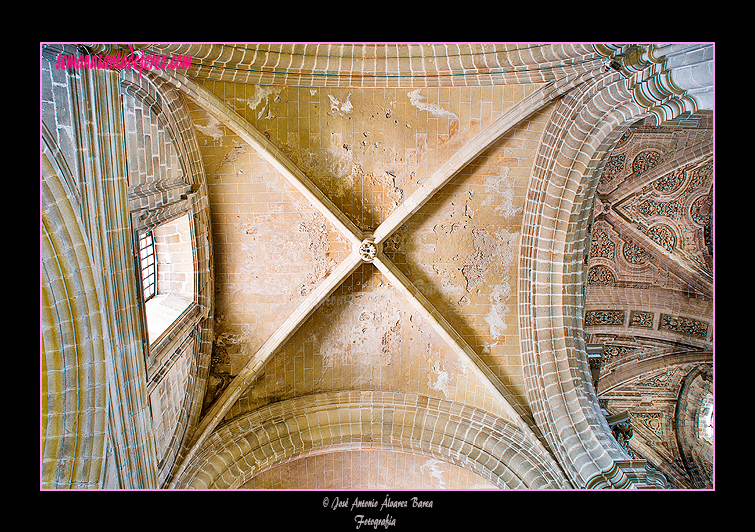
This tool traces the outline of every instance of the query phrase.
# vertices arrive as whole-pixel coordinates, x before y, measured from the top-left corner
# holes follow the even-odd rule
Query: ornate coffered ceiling
[[[92,281],[108,302],[97,369],[115,368],[98,421],[114,433],[81,462],[106,464],[82,480],[94,486],[187,488],[368,486],[553,488],[660,487],[667,484],[632,454],[666,473],[674,487],[708,486],[712,450],[703,430],[711,420],[713,312],[712,121],[707,113],[711,90],[712,45],[471,44],[466,45],[138,45],[150,57],[180,54],[192,68],[139,70],[68,68],[57,54],[111,54],[117,49],[92,45],[46,48],[43,126],[48,164],[45,228],[91,222],[90,236],[70,238],[72,249],[92,251],[80,270],[117,274]],[[128,253],[134,237],[180,215],[189,217],[193,255],[194,303],[154,342],[146,335],[150,321]],[[58,419],[71,418],[67,409],[46,411],[50,433],[45,475],[52,486],[73,486],[82,479],[55,477],[70,459],[63,443],[88,436],[90,421],[57,434]],[[76,349],[57,350],[58,323],[50,305],[45,317],[51,383],[65,360],[79,361]],[[635,438],[612,437],[607,416],[633,425]],[[46,278],[48,299],[64,302],[68,293],[52,292],[64,274]],[[79,213],[60,224],[53,215],[58,201]],[[157,251],[161,270],[174,269],[173,255]],[[67,241],[44,249],[52,265]],[[50,388],[49,397],[64,397],[67,390]],[[136,464],[132,471],[114,471],[124,463]],[[69,198],[60,182],[81,194]]]
[[[671,127],[658,127],[641,122],[624,134],[608,158],[598,184],[591,252],[590,284],[598,286],[659,286],[708,299],[712,293],[713,244],[712,239],[712,171],[713,167],[712,126],[709,120],[703,118],[694,123]]]
[[[603,345],[598,393],[602,404],[610,414],[627,411],[631,414],[633,434],[629,444],[635,454],[662,470],[674,487],[703,487],[710,484],[710,460],[688,457],[699,454],[690,441],[706,447],[682,421],[685,415],[698,419],[700,415],[684,397],[688,391],[685,382],[701,372],[710,378],[712,360],[713,240],[713,163],[712,120],[707,115],[658,127],[652,117],[636,123],[624,134],[608,156],[597,186],[588,269],[585,324],[588,341]]]

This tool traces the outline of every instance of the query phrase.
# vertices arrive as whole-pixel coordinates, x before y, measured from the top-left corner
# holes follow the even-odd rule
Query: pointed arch
[[[147,392],[150,398],[153,428],[156,435],[158,451],[158,484],[166,483],[187,448],[201,414],[211,359],[214,319],[214,277],[212,261],[212,237],[206,177],[196,136],[184,97],[175,87],[150,73],[140,76],[132,71],[123,71],[120,80],[121,97],[125,99],[127,122],[132,125],[137,119],[128,113],[129,103],[150,115],[153,129],[165,135],[165,141],[174,152],[177,163],[173,177],[150,174],[145,182],[136,180],[128,187],[132,231],[136,236],[142,232],[181,222],[183,229],[183,253],[191,263],[186,295],[192,299],[178,316],[171,315],[172,321],[157,338],[149,338],[147,349]],[[127,126],[126,134],[130,149],[129,159],[132,175],[150,172],[140,166],[139,147],[143,140]],[[146,305],[141,305],[142,314],[146,315]]]
[[[623,487],[645,483],[645,466],[643,461],[632,461],[614,439],[601,413],[591,381],[583,335],[583,286],[585,282],[586,231],[598,176],[605,154],[631,123],[646,115],[646,111],[634,101],[625,79],[619,72],[612,72],[575,88],[560,101],[544,134],[525,205],[520,253],[520,342],[524,363],[525,383],[533,414],[548,443],[572,482],[578,487]]]
[[[41,488],[46,489],[70,488],[75,489],[99,488],[103,477],[107,436],[107,390],[102,318],[90,251],[84,237],[83,225],[77,214],[76,195],[69,187],[72,179],[55,155],[57,151],[49,135],[43,135],[40,241],[41,247],[41,286],[40,295],[41,333],[41,431],[42,435],[41,462]]]
[[[569,488],[568,482],[547,453],[531,446],[525,434],[515,424],[476,408],[449,401],[408,393],[380,391],[345,391],[303,396],[267,405],[230,421],[218,428],[192,458],[177,483],[177,488],[222,489],[238,488],[263,470],[281,461],[318,452],[348,449],[394,449],[439,459],[470,469],[500,488]]]

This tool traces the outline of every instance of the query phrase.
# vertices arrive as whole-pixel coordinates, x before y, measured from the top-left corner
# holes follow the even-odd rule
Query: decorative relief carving
[[[635,129],[634,127],[627,129],[621,137],[617,142],[614,148],[614,150],[622,148],[626,145],[633,136]]]
[[[712,478],[713,476],[713,466],[712,462],[705,461],[701,461],[702,469],[703,469],[705,473],[708,478]]]
[[[654,126],[648,121],[643,120],[631,126],[618,141],[607,158],[596,190],[599,199],[595,205],[595,221],[588,259],[600,259],[589,263],[587,290],[592,286],[651,288],[657,286],[677,286],[680,282],[673,276],[654,276],[654,269],[668,263],[667,256],[673,255],[673,261],[702,274],[707,282],[712,275],[712,208],[713,154],[709,153],[700,158],[677,157],[678,151],[696,145],[706,149],[710,125],[708,121],[701,122],[698,130],[688,127]],[[625,235],[624,225],[615,223],[617,216],[643,234]],[[599,232],[598,221],[605,223]],[[670,164],[659,172],[663,163]],[[653,175],[652,181],[642,177]],[[599,265],[605,267],[590,271]],[[633,242],[624,244],[622,239]]]
[[[634,310],[630,312],[629,325],[631,327],[639,327],[652,328],[654,315],[652,312],[644,311],[638,311]]]
[[[637,427],[644,427],[652,434],[662,440],[665,440],[664,421],[664,417],[662,413],[632,413],[633,421]]]
[[[609,182],[621,172],[624,168],[626,156],[624,153],[610,157],[605,166],[599,180],[599,184],[605,184]]]
[[[374,242],[370,239],[365,239],[360,245],[359,250],[359,254],[363,261],[368,262],[372,262],[377,254],[377,248]]]
[[[704,187],[708,185],[712,177],[713,169],[713,161],[708,161],[691,171],[691,176],[687,188],[692,189]]]
[[[597,265],[588,269],[588,277],[587,284],[594,286],[616,286],[616,279],[614,274],[607,266]]]
[[[683,334],[687,334],[704,339],[707,337],[708,328],[708,324],[705,322],[685,317],[661,314],[659,326],[659,330],[667,330]]]
[[[628,346],[614,345],[605,345],[602,357],[605,364],[606,363],[611,362],[617,359],[625,356],[633,351],[633,348]]]
[[[596,231],[593,235],[591,242],[590,257],[598,257],[610,259],[614,259],[615,245],[610,239],[608,235],[604,230],[601,229]]]
[[[671,194],[678,190],[684,182],[685,176],[685,169],[681,168],[663,176],[654,182],[653,185],[654,189],[664,194]]]
[[[637,381],[637,386],[644,386],[664,388],[669,388],[673,387],[678,379],[676,379],[677,369],[676,367],[670,367]]]
[[[645,264],[649,258],[648,252],[641,246],[633,242],[624,242],[622,249],[623,256],[628,263],[633,264]]]
[[[632,458],[636,458],[630,447],[629,441],[633,435],[632,419],[630,413],[627,412],[618,416],[611,416],[606,418],[609,425],[615,438],[619,444],[627,453]],[[620,420],[614,421],[615,417],[620,417]]]
[[[692,218],[693,222],[700,226],[705,227],[711,223],[712,207],[712,195],[710,192],[708,195],[702,196],[693,201],[692,205],[690,207],[690,217]]]
[[[677,218],[680,210],[680,204],[679,200],[676,200],[660,202],[651,200],[644,200],[639,206],[638,210],[640,214],[647,217],[656,216],[662,216],[672,218]]]
[[[672,251],[676,246],[676,237],[672,229],[668,226],[664,224],[658,224],[648,229],[646,234],[656,243],[668,251]]]
[[[666,330],[679,333],[692,335],[703,339],[707,338],[708,323],[690,318],[661,314],[658,326],[658,330]],[[593,310],[587,312],[585,316],[585,325],[623,325],[626,313],[624,310]],[[629,314],[628,327],[653,328],[654,318],[654,313],[650,311],[632,310]],[[615,356],[626,354],[629,349],[625,347],[607,346],[605,353],[608,358]]]
[[[632,170],[636,173],[643,173],[657,165],[660,161],[661,157],[659,152],[651,150],[647,150],[637,154],[632,163]]]
[[[625,313],[624,310],[594,310],[590,311],[587,311],[585,317],[585,326],[606,325],[618,325],[620,326],[624,324]]]

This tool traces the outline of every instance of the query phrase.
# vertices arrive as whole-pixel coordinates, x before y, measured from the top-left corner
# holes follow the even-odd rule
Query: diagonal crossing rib
[[[381,272],[433,326],[437,332],[467,366],[471,368],[497,399],[510,417],[535,444],[539,441],[515,407],[517,403],[499,379],[420,291],[380,251],[381,243],[403,224],[464,167],[520,122],[591,75],[590,73],[549,83],[523,99],[456,153],[425,183],[387,217],[372,236],[365,234],[321,192],[291,160],[245,119],[205,87],[179,74],[159,71],[157,75],[163,77],[190,97],[252,147],[285,178],[352,243],[352,252],[300,305],[262,346],[250,360],[213,405],[197,427],[194,438],[171,482],[173,487],[194,454],[198,451],[240,396],[256,378],[273,355],[362,262],[373,262]]]
[[[524,432],[535,437],[530,428],[513,406],[516,402],[512,395],[503,385],[497,377],[446,319],[432,304],[390,260],[380,254],[372,262],[395,288],[400,291],[422,316],[430,322],[434,329],[463,362],[470,368],[496,398],[513,421],[517,423]]]
[[[256,378],[267,362],[275,353],[299,328],[314,312],[342,283],[345,279],[355,271],[362,261],[357,253],[351,253],[299,306],[258,350],[215,402],[207,413],[202,419],[196,430],[189,454],[185,457],[180,469],[179,474],[193,455],[209,437],[239,397]],[[178,474],[173,478],[178,478]]]
[[[218,120],[251,146],[293,186],[318,210],[333,224],[338,231],[354,245],[359,245],[362,239],[361,230],[323,193],[311,181],[277,146],[263,135],[243,117],[208,89],[178,73],[169,74],[165,71],[157,71],[170,82],[180,89]]]
[[[468,164],[524,119],[566,92],[582,79],[582,77],[572,78],[568,78],[548,83],[532,93],[509,109],[499,118],[460,149],[449,159],[425,182],[387,217],[374,232],[375,243],[381,243],[400,227],[437,192]]]

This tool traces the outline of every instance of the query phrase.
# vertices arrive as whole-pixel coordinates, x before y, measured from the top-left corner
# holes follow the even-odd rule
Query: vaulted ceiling
[[[205,73],[201,67],[195,74],[201,85],[251,125],[323,194],[328,210],[345,220],[346,233],[288,181],[241,137],[197,103],[189,102],[209,183],[216,268],[216,327],[210,383],[205,402],[207,408],[278,332],[292,333],[228,412],[233,417],[279,400],[340,390],[395,390],[459,402],[504,415],[498,395],[529,420],[518,334],[517,259],[524,199],[538,143],[554,105],[545,105],[466,163],[452,178],[444,169],[452,155],[474,141],[543,84],[533,83],[488,86],[358,87],[318,86],[270,73],[280,85],[249,84],[243,78],[257,61],[258,72],[285,59],[306,61],[307,52],[263,53],[255,49],[252,61],[238,58],[223,49]],[[678,317],[680,300],[700,305],[692,311],[706,330],[692,334],[694,350],[709,353],[708,325],[712,292],[711,198],[712,124],[709,117],[699,117],[657,128],[651,119],[635,124],[615,145],[598,184],[588,280],[587,309],[614,308],[627,289],[651,291],[657,330]],[[388,227],[379,256],[372,262],[348,263],[354,242]],[[586,328],[610,351],[620,341],[591,327],[589,311]],[[634,341],[668,352],[667,341],[634,336]],[[409,216],[398,209],[407,199],[427,201]],[[294,328],[290,317],[303,307],[313,314]],[[428,72],[437,69],[437,57],[419,62]],[[636,305],[626,309],[627,320],[648,309]],[[369,453],[356,453],[351,460],[368,460]],[[293,483],[290,471],[275,473]],[[615,289],[606,301],[608,286]]]
[[[622,49],[625,66],[607,60],[619,49],[601,45],[204,45],[156,44],[136,46],[145,53],[192,56],[188,72],[154,71],[143,82],[128,72],[123,98],[132,168],[153,139],[181,135],[185,143],[165,141],[153,158],[177,173],[155,177],[180,183],[170,193],[198,196],[209,214],[211,293],[208,361],[196,381],[206,385],[187,434],[179,437],[180,428],[156,435],[159,449],[178,448],[176,464],[159,465],[170,487],[377,488],[567,487],[604,481],[615,469],[581,477],[579,445],[601,449],[605,419],[591,407],[595,390],[583,385],[589,371],[583,361],[558,357],[597,343],[603,350],[594,377],[605,416],[629,411],[635,431],[628,450],[665,473],[673,487],[707,487],[711,460],[697,439],[698,413],[712,389],[713,243],[713,124],[710,112],[685,113],[658,125],[670,102],[684,106],[693,90],[645,109],[636,103],[647,79],[631,79],[635,51]],[[545,394],[565,383],[572,387],[563,397],[586,417],[563,422],[560,406],[543,406]],[[618,127],[609,96],[592,99],[594,93],[609,94],[631,81],[614,106],[643,118]],[[167,395],[163,404],[152,398],[152,415],[167,426],[174,410]],[[626,458],[612,440],[594,464]],[[552,293],[530,291],[527,285],[552,286]],[[178,170],[194,164],[193,182]],[[605,111],[607,135],[600,120],[589,115]],[[571,280],[584,265],[585,282]],[[565,422],[578,437],[561,435]],[[580,206],[594,191],[594,206]],[[128,189],[134,198],[138,178]]]
[[[236,416],[275,401],[342,390],[392,390],[458,402],[503,415],[501,395],[528,416],[517,335],[516,260],[522,208],[530,168],[550,106],[518,126],[470,162],[459,174],[426,193],[423,185],[431,184],[452,155],[537,88],[536,84],[505,88],[439,88],[422,90],[265,87],[211,81],[203,84],[241,115],[301,170],[360,234],[351,240],[255,151],[199,106],[190,104],[208,177],[217,282],[215,340],[207,405],[234,380],[271,336],[287,327],[287,320],[303,306],[316,308],[266,364],[258,379],[243,392],[229,414]],[[385,227],[386,220],[396,228],[381,244],[381,253],[370,262],[350,263],[354,242]],[[389,218],[409,197],[428,200],[413,214],[393,221]],[[435,486],[456,487],[453,474],[442,469]],[[351,468],[359,469],[355,461],[383,460],[361,451],[352,455]],[[413,468],[433,467],[424,458]],[[318,290],[329,284],[330,295]],[[385,487],[396,479],[384,478]]]

